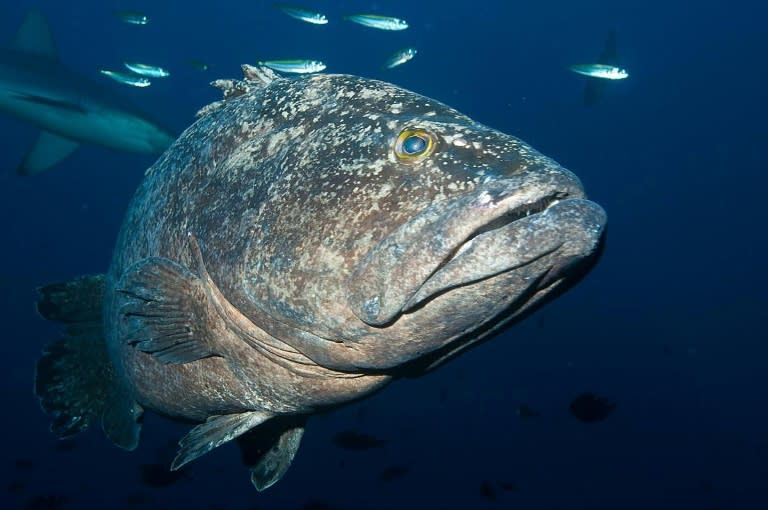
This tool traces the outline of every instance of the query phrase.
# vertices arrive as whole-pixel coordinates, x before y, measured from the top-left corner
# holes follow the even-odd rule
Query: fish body
[[[122,10],[114,11],[115,16],[125,23],[139,25],[144,25],[148,24],[150,20],[149,16],[141,12],[136,11]]]
[[[396,67],[405,63],[409,61],[414,58],[417,53],[417,49],[409,47],[396,52],[386,60],[383,67],[389,69]]]
[[[526,404],[522,404],[517,407],[516,412],[517,416],[522,419],[526,419],[540,416],[540,413]]]
[[[345,16],[344,19],[367,27],[391,31],[398,31],[407,29],[409,25],[405,20],[398,18],[373,14],[355,14],[353,15]]]
[[[410,466],[401,464],[402,465],[393,465],[386,468],[381,471],[378,476],[379,480],[386,481],[392,481],[403,477],[408,474],[410,470]]]
[[[167,148],[174,138],[173,134],[110,89],[73,72],[61,63],[56,53],[55,45],[46,20],[40,12],[33,9],[27,13],[10,47],[0,49],[0,111],[9,113],[40,128],[41,134],[18,168],[19,174],[30,175],[45,171],[67,157],[82,143],[95,144],[118,150],[150,154],[158,154]]]
[[[297,59],[286,59],[284,60],[271,60],[258,62],[258,64],[280,72],[298,74],[305,74],[321,72],[326,69],[326,65],[323,62],[315,60]]]
[[[147,87],[151,85],[151,81],[147,78],[138,74],[119,71],[101,68],[99,72],[104,75],[119,83],[141,88]]]
[[[348,75],[322,74],[283,79],[268,68],[244,66],[244,80],[218,80],[226,98],[201,110],[199,118],[147,172],[131,202],[121,228],[108,273],[45,286],[37,308],[44,317],[68,323],[66,339],[49,345],[37,365],[35,389],[44,409],[55,414],[53,431],[64,438],[96,422],[119,447],[136,448],[144,410],[199,424],[182,439],[173,470],[236,437],[256,489],[264,490],[284,475],[298,449],[307,419],[313,414],[367,396],[400,376],[422,374],[497,332],[574,283],[594,263],[606,220],[603,209],[586,199],[582,185],[572,173],[518,139],[482,125],[441,103],[387,83]]]
[[[151,65],[135,62],[124,62],[124,65],[127,69],[136,74],[152,78],[161,78],[170,76],[170,72],[164,68],[159,66]]]
[[[594,423],[602,421],[612,414],[617,404],[614,402],[603,397],[587,392],[579,395],[572,400],[569,406],[569,410],[570,414],[580,421],[586,423]]]
[[[380,448],[386,445],[388,441],[383,439],[380,439],[370,435],[352,430],[346,430],[336,434],[333,440],[337,447],[348,450],[364,450],[376,448]]]
[[[312,24],[323,25],[328,23],[328,19],[324,14],[308,10],[304,8],[287,4],[277,3],[273,6],[286,14],[296,19]]]
[[[576,73],[595,78],[611,80],[618,80],[625,79],[629,76],[626,70],[615,66],[600,64],[577,64],[569,67],[569,69]]]

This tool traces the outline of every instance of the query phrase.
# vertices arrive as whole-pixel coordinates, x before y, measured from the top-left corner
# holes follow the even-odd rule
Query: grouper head
[[[421,360],[440,360],[488,336],[584,273],[598,249],[607,217],[601,207],[586,199],[582,185],[574,174],[520,140],[483,125],[441,103],[387,83],[345,75],[317,75],[293,80],[277,79],[231,101],[212,116],[228,114],[237,118],[236,144],[228,137],[228,151],[221,165],[221,187],[247,174],[249,187],[238,191],[236,211],[240,237],[229,246],[237,266],[210,269],[228,299],[244,314],[266,332],[305,354],[319,365],[343,371],[393,371]]]

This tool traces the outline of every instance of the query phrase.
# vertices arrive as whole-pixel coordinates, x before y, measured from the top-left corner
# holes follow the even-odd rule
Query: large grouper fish
[[[441,103],[390,84],[357,76],[322,74],[288,80],[263,67],[243,66],[244,79],[215,81],[225,98],[202,109],[198,118],[147,172],[129,207],[107,273],[42,287],[38,309],[43,317],[66,324],[65,338],[47,346],[36,368],[35,390],[44,410],[53,414],[52,432],[66,438],[98,421],[112,442],[129,451],[137,447],[144,410],[196,424],[184,438],[171,468],[176,469],[222,444],[237,439],[250,466],[251,482],[261,491],[282,478],[297,451],[308,416],[369,395],[396,378],[421,374],[506,326],[572,284],[594,264],[607,218],[601,207],[587,200],[578,177],[520,140],[484,126]]]

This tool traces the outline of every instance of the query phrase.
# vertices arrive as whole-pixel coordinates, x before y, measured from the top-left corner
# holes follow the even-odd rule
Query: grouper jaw
[[[384,326],[393,321],[402,312],[436,292],[491,276],[531,262],[554,251],[576,234],[569,233],[584,227],[568,223],[564,230],[557,228],[557,223],[569,218],[567,212],[578,201],[577,211],[582,211],[602,228],[605,215],[599,207],[583,199],[584,193],[580,181],[570,172],[554,164],[545,168],[540,167],[493,181],[461,196],[432,204],[379,242],[356,267],[348,283],[348,305],[358,318],[369,325]]]
[[[505,223],[494,222],[493,228],[485,228],[462,244],[458,251],[441,265],[418,290],[403,308],[402,312],[406,313],[431,297],[456,287],[475,283],[528,265],[545,259],[546,275],[536,282],[536,290],[544,289],[563,277],[573,263],[589,256],[596,250],[605,222],[605,212],[598,206],[589,200],[568,198],[551,202],[538,212],[527,209],[524,216],[513,212],[512,219]]]

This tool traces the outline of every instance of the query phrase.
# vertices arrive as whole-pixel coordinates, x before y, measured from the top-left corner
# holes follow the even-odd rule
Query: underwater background
[[[423,378],[398,381],[369,399],[311,419],[297,457],[283,480],[262,494],[251,486],[235,445],[226,445],[192,463],[176,478],[161,475],[187,427],[147,413],[139,449],[129,454],[111,445],[96,426],[72,440],[56,441],[32,391],[34,364],[45,344],[62,336],[60,328],[39,318],[34,307],[39,285],[106,270],[127,204],[153,158],[84,145],[50,172],[25,178],[15,172],[39,129],[0,112],[0,300],[3,409],[0,502],[2,508],[84,508],[319,509],[502,508],[531,509],[768,509],[768,364],[766,239],[768,176],[767,36],[768,3],[753,1],[607,0],[363,1],[301,0],[300,5],[324,12],[332,21],[323,27],[303,23],[282,14],[267,1],[18,1],[0,6],[0,41],[9,43],[28,8],[35,6],[47,17],[62,61],[71,69],[121,93],[178,133],[190,124],[197,109],[221,97],[210,80],[241,77],[240,64],[275,58],[323,59],[330,72],[349,73],[388,81],[446,103],[482,123],[519,137],[581,177],[590,198],[607,209],[609,224],[603,258],[581,283],[522,322]],[[582,103],[585,78],[569,71],[568,65],[594,61],[611,30],[616,32],[619,64],[629,72],[628,79],[606,83],[604,98],[589,108]],[[172,74],[141,90],[112,82],[96,71],[129,58],[165,65]],[[585,424],[568,411],[572,399],[589,391],[616,405],[604,420]],[[341,21],[343,14],[371,12],[407,18],[411,28],[400,32],[376,31]],[[359,450],[340,447],[337,434],[348,429],[380,439],[376,446]],[[393,52],[409,45],[419,50],[412,62],[384,71],[380,64]],[[113,14],[116,9],[144,11],[152,20],[145,26],[125,24]],[[206,72],[189,64],[190,59],[208,64]]]

